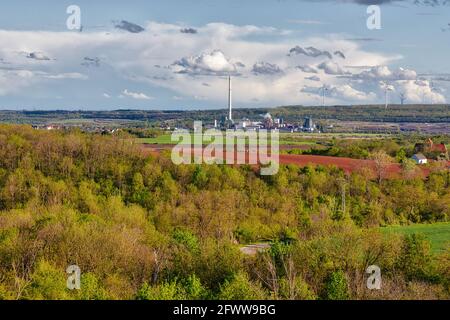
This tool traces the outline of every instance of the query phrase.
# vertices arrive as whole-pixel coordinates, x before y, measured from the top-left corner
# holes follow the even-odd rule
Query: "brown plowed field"
[[[334,166],[343,170],[348,173],[356,171],[363,171],[367,174],[375,175],[375,162],[372,160],[366,160],[338,157],[325,156],[307,155],[296,155],[280,154],[279,157],[280,163],[285,165],[292,164],[300,166],[313,165]],[[158,155],[163,150],[170,150],[174,145],[146,145],[142,145],[142,150],[147,154]],[[386,176],[391,178],[400,176],[401,172],[401,168],[399,164],[392,164],[387,168]],[[430,172],[428,168],[424,167],[420,167],[422,176],[424,177],[428,176]],[[248,159],[248,152],[246,155],[246,159]]]

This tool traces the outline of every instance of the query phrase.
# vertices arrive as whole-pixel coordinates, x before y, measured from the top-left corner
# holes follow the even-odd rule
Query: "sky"
[[[227,104],[227,76],[233,76],[233,107],[273,107],[283,105],[320,105],[385,103],[386,95],[389,103],[450,103],[450,0],[209,0],[119,1],[49,0],[33,1],[17,0],[2,3],[0,9],[0,109],[35,110],[65,109],[72,110],[108,110],[121,109],[176,110],[225,108]],[[79,16],[72,9],[67,12],[68,6],[79,7]],[[378,5],[379,16],[374,13],[372,5]]]

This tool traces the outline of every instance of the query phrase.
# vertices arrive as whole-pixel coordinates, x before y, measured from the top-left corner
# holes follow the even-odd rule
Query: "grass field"
[[[431,242],[432,250],[434,253],[438,253],[443,250],[450,245],[450,222],[445,223],[423,224],[410,225],[408,226],[390,226],[382,228],[382,233],[398,233],[405,234],[421,233],[425,235],[427,239]]]
[[[156,144],[176,144],[176,142],[172,142],[171,139],[171,135],[169,134],[164,134],[154,138],[139,138],[135,140],[139,143]]]
[[[139,143],[154,144],[177,144],[177,142],[172,142],[171,139],[171,135],[167,134],[166,134],[153,138],[139,138],[135,140]],[[287,139],[283,139],[283,136],[280,136],[280,142],[279,140],[280,145],[309,145],[313,146],[316,145],[316,142],[311,140]]]
[[[343,139],[355,139],[382,138],[383,136],[379,134],[359,134],[355,133],[349,134],[333,134],[327,133],[323,134],[305,133],[280,133],[280,145],[306,145],[315,146],[320,141],[329,140],[333,137]],[[177,144],[171,141],[171,134],[163,134],[154,138],[140,138],[136,139],[137,143],[158,144]]]

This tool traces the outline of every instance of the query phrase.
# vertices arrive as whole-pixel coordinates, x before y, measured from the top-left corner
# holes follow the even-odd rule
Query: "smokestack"
[[[228,117],[231,122],[232,118],[232,89],[231,80],[231,76],[229,76],[228,80],[229,84],[228,101],[229,114]]]

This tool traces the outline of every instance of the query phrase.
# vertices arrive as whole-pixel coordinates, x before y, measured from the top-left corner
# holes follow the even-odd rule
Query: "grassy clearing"
[[[279,142],[280,146],[300,146],[313,148],[314,147],[320,147],[324,142],[329,141],[333,138],[340,139],[380,139],[384,136],[377,134],[346,134],[338,133],[340,134],[323,133],[319,134],[313,133],[286,133],[282,132],[284,133],[280,133],[280,138]],[[171,134],[163,134],[159,136],[154,138],[140,138],[136,139],[136,143],[157,144],[165,144],[174,145],[178,143],[171,140]]]
[[[406,226],[390,226],[382,228],[382,232],[387,234],[390,233],[399,233],[407,235],[407,234],[420,233],[424,234],[431,243],[433,253],[438,253],[441,251],[445,250],[446,247],[450,245],[450,222],[445,223],[421,224],[410,225]]]
[[[164,134],[154,138],[138,138],[136,139],[137,143],[140,143],[145,144],[143,143],[150,144],[176,144],[176,142],[172,142],[171,139],[171,135],[169,134]]]
[[[343,133],[323,133],[319,134],[313,133],[280,133],[280,145],[306,145],[315,146],[319,142],[328,141],[333,138],[342,139],[373,139],[386,137],[384,135],[376,134],[365,134],[351,133],[347,134]],[[142,138],[136,139],[137,143],[158,144],[177,144],[171,141],[171,134],[163,134],[159,136],[154,138]]]
[[[154,138],[137,138],[136,141],[137,143],[150,144],[177,144],[177,142],[175,142],[171,141],[171,135],[169,134],[164,134]],[[280,142],[279,140],[280,145],[308,145],[313,146],[317,145],[316,141],[308,140],[300,140],[298,136],[291,139],[289,138],[287,139],[286,140],[287,136],[281,136],[280,134]]]

